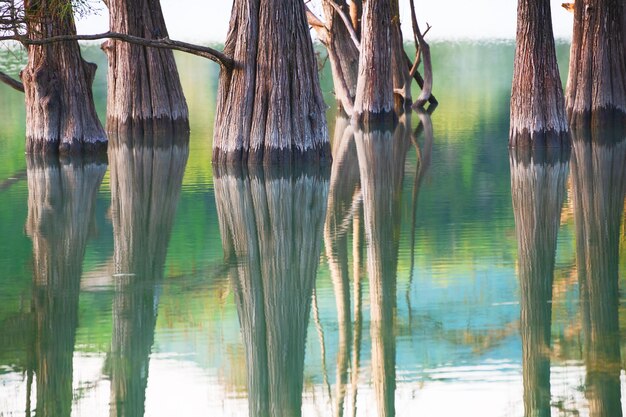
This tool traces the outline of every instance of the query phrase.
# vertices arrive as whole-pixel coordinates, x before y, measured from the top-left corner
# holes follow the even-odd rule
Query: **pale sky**
[[[419,21],[423,27],[427,21],[432,27],[428,37],[432,39],[511,39],[515,37],[517,0],[415,0]],[[171,39],[200,42],[222,42],[226,37],[232,0],[161,0]],[[560,7],[562,0],[551,0],[554,31],[556,38],[570,38],[572,30],[572,15]],[[102,3],[99,15],[89,17],[78,22],[79,33],[88,33],[105,32],[108,28],[108,19],[105,7]],[[404,36],[411,36],[410,17],[407,0],[400,0]],[[312,4],[321,0],[311,0]]]

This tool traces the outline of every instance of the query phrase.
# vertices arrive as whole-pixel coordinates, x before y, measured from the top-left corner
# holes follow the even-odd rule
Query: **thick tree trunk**
[[[516,47],[510,113],[510,147],[559,146],[569,140],[566,134],[568,130],[566,114],[564,108],[564,97],[556,57],[549,0],[519,0],[518,5]]]
[[[307,23],[304,3],[300,0],[234,0],[230,27],[225,46],[225,53],[234,58],[237,67],[232,71],[225,71],[221,73],[214,134],[213,163],[283,163],[299,159],[319,161],[330,159],[328,133],[325,115],[325,105],[320,88],[314,51]]]
[[[510,157],[511,171],[511,182],[518,248],[518,264],[521,299],[521,314],[520,327],[522,342],[522,359],[525,417],[549,417],[551,413],[550,378],[550,351],[552,310],[551,305],[557,240],[569,166],[569,153],[556,151],[548,154],[539,149],[531,155],[531,149],[511,149]]]
[[[58,159],[29,155],[27,160],[28,190],[28,217],[25,230],[33,240],[33,310],[35,321],[35,370],[37,385],[37,396],[36,415],[44,417],[70,417],[73,400],[73,358],[76,329],[78,324],[78,306],[83,258],[94,211],[97,192],[106,170],[106,164],[77,160],[59,163]]]
[[[109,40],[102,44],[109,60],[107,115],[107,128],[108,132],[130,133],[150,133],[158,131],[169,133],[181,132],[189,129],[188,120],[188,111],[172,50],[150,48],[116,40]],[[110,31],[151,39],[167,38],[168,34],[159,0],[108,0]]]
[[[24,85],[26,108],[26,149],[27,153],[44,152],[79,153],[84,151],[91,152],[106,148],[107,138],[96,113],[91,89],[96,66],[83,60],[78,42],[69,41],[40,46],[31,45],[27,46],[28,56],[28,63],[21,76]],[[24,5],[29,16],[28,31],[30,39],[38,39],[61,35],[75,35],[76,31],[70,0],[27,0]]]
[[[620,380],[621,357],[620,352],[619,309],[619,248],[620,226],[623,214],[626,177],[623,161],[626,156],[626,141],[623,132],[617,138],[613,136],[615,132],[606,131],[606,136],[600,132],[591,133],[574,129],[573,134],[573,149],[572,168],[573,202],[576,226],[577,266],[579,276],[580,296],[584,337],[585,360],[587,369],[586,396],[589,402],[589,416],[594,417],[618,417],[622,415]]]
[[[157,317],[158,297],[157,287],[162,280],[170,234],[172,228],[188,154],[188,147],[184,138],[177,138],[178,145],[155,148],[134,147],[122,144],[108,148],[111,165],[112,220],[114,233],[114,262],[115,294],[113,304],[113,334],[108,373],[111,381],[110,415],[114,417],[143,417],[145,410],[145,401],[150,355],[152,348]]]
[[[230,274],[240,321],[248,374],[249,416],[301,416],[305,345],[312,295],[319,259],[328,182],[324,175],[317,172],[294,173],[256,167],[248,174],[237,167],[218,167],[215,178],[215,195],[223,247],[226,258],[232,262]]]
[[[626,123],[626,60],[625,39],[626,31],[624,13],[626,13],[623,0],[576,0],[574,7],[574,28],[570,58],[569,75],[566,96],[566,103],[570,124],[577,127],[592,126],[604,126],[607,122],[617,118],[618,123]]]
[[[377,130],[371,131],[356,131],[355,136],[363,197],[364,225],[367,247],[367,271],[369,279],[370,301],[370,330],[372,341],[372,377],[378,410],[377,415],[382,417],[395,415],[395,396],[396,380],[395,367],[396,327],[395,322],[397,265],[400,236],[401,208],[400,202],[405,160],[409,146],[410,124],[405,124],[404,116],[394,132]]]
[[[354,116],[357,122],[364,125],[393,123],[395,121],[393,89],[392,53],[392,0],[369,0],[365,2],[362,21],[362,37],[358,79],[354,110]]]

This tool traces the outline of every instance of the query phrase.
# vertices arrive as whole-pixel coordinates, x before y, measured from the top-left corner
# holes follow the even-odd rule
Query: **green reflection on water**
[[[329,107],[334,161],[331,172],[213,171],[210,162],[218,68],[197,57],[176,55],[190,110],[192,133],[187,146],[153,150],[122,147],[109,150],[108,167],[103,162],[49,161],[33,164],[23,156],[24,113],[20,95],[0,85],[0,280],[0,413],[22,413],[27,407],[38,414],[193,415],[354,415],[454,415],[545,415],[579,408],[582,414],[617,415],[621,407],[619,394],[620,346],[619,251],[623,198],[623,144],[590,145],[580,134],[570,158],[510,159],[506,148],[513,47],[512,43],[443,43],[432,46],[439,106],[432,115],[414,114],[391,132],[356,132]],[[88,47],[85,55],[100,65],[94,89],[99,115],[104,116],[106,61],[97,47]],[[322,85],[328,104],[334,100],[328,68],[322,72]],[[567,44],[557,46],[562,73],[567,70]],[[27,386],[33,389],[27,406]]]

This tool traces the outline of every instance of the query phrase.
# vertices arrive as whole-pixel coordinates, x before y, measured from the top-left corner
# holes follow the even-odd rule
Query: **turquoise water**
[[[620,294],[625,146],[620,140],[590,145],[586,136],[577,135],[571,152],[542,155],[508,154],[508,111],[514,45],[508,42],[474,43],[434,43],[435,93],[441,104],[430,115],[413,113],[392,132],[356,132],[329,107],[334,163],[331,169],[259,170],[212,169],[211,144],[218,71],[214,64],[195,57],[176,56],[190,109],[192,131],[187,144],[157,149],[110,148],[107,160],[45,159],[24,156],[24,112],[20,94],[0,86],[0,415],[75,416],[159,416],[182,415],[323,416],[458,415],[473,416],[620,415],[624,302]],[[106,81],[104,56],[92,46],[84,54],[100,66],[94,88],[98,110],[104,116]],[[321,79],[327,103],[332,103],[332,84],[326,68]],[[567,69],[568,45],[559,44],[558,53],[562,72]]]

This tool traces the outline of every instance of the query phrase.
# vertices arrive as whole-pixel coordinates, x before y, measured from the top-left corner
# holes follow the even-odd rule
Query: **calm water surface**
[[[334,160],[332,169],[212,169],[210,162],[218,67],[195,57],[177,56],[191,115],[190,141],[160,149],[111,147],[106,161],[25,157],[22,95],[0,85],[0,416],[355,416],[540,416],[621,416],[624,301],[620,294],[624,244],[622,232],[625,144],[617,140],[594,144],[578,134],[571,152],[532,156],[508,152],[508,114],[513,52],[512,42],[446,43],[432,45],[440,106],[431,114],[411,114],[392,132],[357,132],[329,109]],[[95,87],[98,111],[104,116],[106,60],[96,47],[89,47],[85,55],[100,65]],[[321,79],[328,102],[332,104],[332,85],[326,68]],[[1,64],[15,71],[20,56],[3,54]],[[562,72],[567,69],[568,45],[557,46]]]

